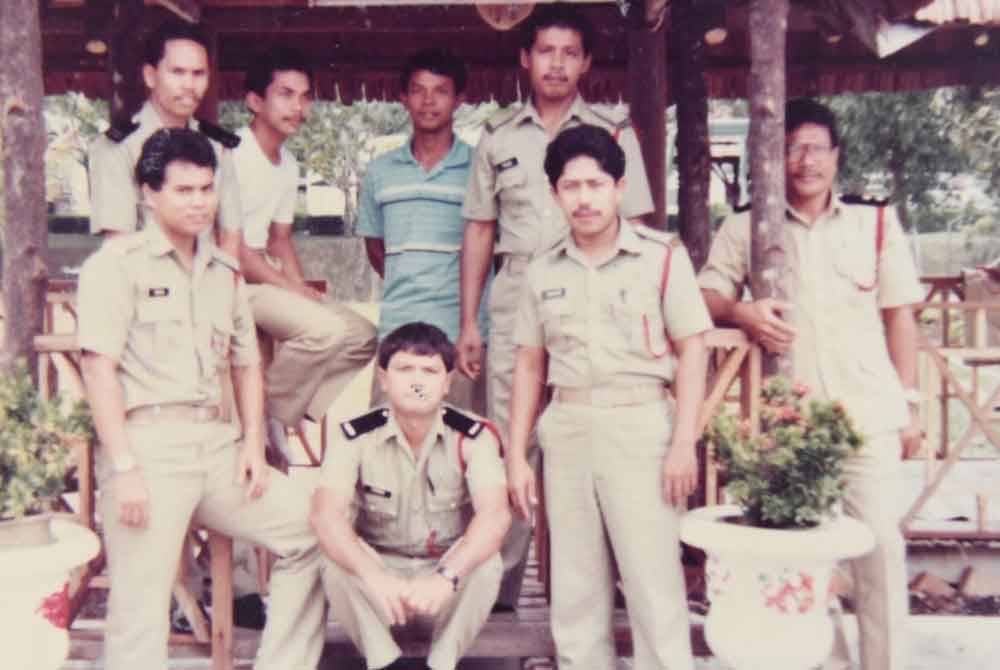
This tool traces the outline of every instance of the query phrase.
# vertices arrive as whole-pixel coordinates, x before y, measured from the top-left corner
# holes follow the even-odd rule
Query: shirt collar
[[[445,156],[430,172],[435,172],[442,168],[460,167],[468,164],[472,158],[470,148],[457,134],[453,133],[453,138],[450,150]],[[393,156],[394,161],[405,164],[420,165],[413,153],[412,148],[413,135],[408,135],[405,142]]]
[[[615,253],[610,258],[615,258],[623,252],[635,255],[641,254],[641,241],[632,224],[619,217],[619,232],[615,242]],[[583,253],[575,243],[572,235],[569,231],[556,246],[557,253],[566,255],[577,260],[583,260]]]
[[[154,220],[149,220],[140,233],[145,236],[151,254],[158,257],[162,257],[173,253],[175,250],[173,245],[163,232],[159,224]],[[197,240],[193,265],[196,271],[208,266],[212,259],[217,248],[212,238],[212,228],[208,228]]]
[[[560,121],[559,126],[560,129],[570,120],[575,118],[578,122],[584,122],[585,116],[589,109],[583,99],[582,95],[578,92],[566,114]],[[529,98],[521,112],[515,118],[515,123],[520,124],[527,120],[531,120],[538,125],[544,127],[540,114],[535,106],[532,98]]]
[[[841,194],[835,186],[831,191],[830,196],[830,200],[827,207],[816,220],[815,222],[810,223],[807,218],[793,207],[786,201],[786,218],[809,228],[815,223],[821,220],[829,218],[837,218],[842,212],[843,204],[841,200]]]
[[[420,453],[422,458],[428,452],[430,447],[439,439],[443,439],[445,435],[445,427],[443,421],[443,409],[438,413],[425,440],[425,443],[421,447]],[[396,443],[400,448],[404,448],[409,444],[401,428],[395,418],[394,413],[390,406],[387,422],[384,429],[386,438],[390,437],[394,438]]]
[[[158,129],[165,127],[164,123],[150,100],[147,99],[142,106],[137,114],[133,117],[133,121],[143,126],[149,126]],[[193,117],[188,120],[187,126],[189,129],[197,131],[198,127],[196,120]]]

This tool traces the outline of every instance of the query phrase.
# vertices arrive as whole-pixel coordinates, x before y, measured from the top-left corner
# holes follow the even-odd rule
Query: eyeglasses
[[[800,161],[808,155],[821,159],[827,158],[832,153],[835,148],[827,145],[805,144],[794,144],[786,147],[786,154],[789,160],[796,162]]]

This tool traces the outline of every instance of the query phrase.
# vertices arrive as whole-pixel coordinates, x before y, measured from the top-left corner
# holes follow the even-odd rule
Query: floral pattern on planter
[[[777,572],[771,573],[764,572],[757,575],[761,588],[761,594],[764,599],[766,608],[773,609],[782,614],[804,614],[810,611],[816,603],[814,587],[814,579],[812,575],[804,571],[786,568]]]
[[[733,577],[731,569],[715,555],[709,555],[706,562],[705,569],[707,593],[709,602],[713,602],[724,595],[730,586]]]

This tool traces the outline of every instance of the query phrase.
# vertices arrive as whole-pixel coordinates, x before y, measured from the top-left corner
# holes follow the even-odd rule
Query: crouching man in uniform
[[[308,523],[308,497],[299,486],[265,465],[261,423],[262,382],[254,327],[237,261],[219,250],[205,233],[213,223],[219,199],[213,183],[218,159],[207,138],[190,129],[160,129],[144,143],[135,173],[152,222],[141,231],[108,240],[82,267],[79,286],[79,336],[87,395],[100,439],[98,473],[111,588],[109,600],[105,649],[108,670],[163,669],[167,668],[168,612],[183,540],[192,517],[209,528],[265,546],[278,557],[270,582],[270,615],[262,637],[255,667],[259,670],[315,670],[322,647],[323,602],[318,581],[319,553]],[[243,433],[222,419],[220,373],[233,366]]]
[[[706,356],[702,333],[713,326],[697,287],[690,258],[674,237],[621,219],[619,208],[624,191],[625,154],[609,132],[596,126],[581,125],[561,132],[548,147],[544,167],[555,196],[569,221],[570,233],[528,266],[518,312],[508,468],[511,496],[520,514],[528,517],[536,503],[535,474],[525,455],[545,384],[553,386],[552,399],[536,428],[544,456],[545,501],[552,547],[552,629],[560,670],[611,670],[616,666],[612,624],[615,560],[620,571],[634,642],[635,670],[693,670],[686,592],[681,565],[677,510],[697,486],[696,417],[704,395]],[[668,395],[671,384],[676,398],[676,411]]]
[[[503,569],[499,549],[510,524],[504,466],[496,431],[485,421],[442,404],[451,383],[456,351],[442,330],[420,322],[402,325],[384,338],[378,351],[378,378],[389,405],[342,424],[343,438],[328,450],[313,503],[312,522],[326,556],[321,565],[322,580],[334,618],[341,623],[372,669],[392,667],[402,653],[392,636],[392,627],[414,626],[431,630],[432,641],[427,666],[436,670],[454,669],[487,619],[498,592]]]

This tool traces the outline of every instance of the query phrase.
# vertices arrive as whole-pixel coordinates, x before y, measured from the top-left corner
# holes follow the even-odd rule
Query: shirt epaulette
[[[224,265],[230,268],[233,272],[238,274],[241,272],[239,262],[229,254],[224,251],[220,248],[216,247],[213,251],[213,257]]]
[[[619,120],[615,120],[595,110],[591,106],[590,112],[596,117],[613,129],[620,132],[626,129],[632,125],[630,117],[627,116],[623,119]]]
[[[218,142],[227,148],[234,149],[240,144],[241,138],[237,135],[221,127],[206,121],[198,120],[198,125],[200,132],[209,138]]]
[[[881,199],[853,194],[845,194],[840,197],[841,202],[848,204],[862,205],[878,207],[882,207],[888,204],[888,199]]]
[[[389,410],[386,408],[380,408],[350,420],[342,422],[340,426],[344,435],[348,440],[352,440],[383,426],[388,422]]]
[[[748,201],[744,203],[737,206],[733,208],[733,213],[742,213],[750,211],[752,207],[752,201]]]
[[[501,127],[505,125],[515,118],[523,109],[519,106],[512,106],[498,112],[485,121],[484,127],[487,132],[492,134]]]
[[[145,243],[146,237],[139,232],[134,232],[114,236],[105,240],[100,247],[101,250],[106,250],[111,253],[123,255],[130,253],[141,248]]]
[[[676,247],[682,244],[678,235],[672,233],[668,233],[651,227],[644,224],[635,224],[633,228],[636,234],[642,238],[657,242],[661,244]]]
[[[482,431],[484,427],[484,422],[478,419],[472,417],[449,406],[445,406],[442,419],[445,425],[459,432],[468,437],[473,438],[477,437]]]
[[[125,119],[112,124],[105,132],[105,136],[112,141],[116,143],[120,143],[139,128],[140,124],[135,122],[130,119]]]

